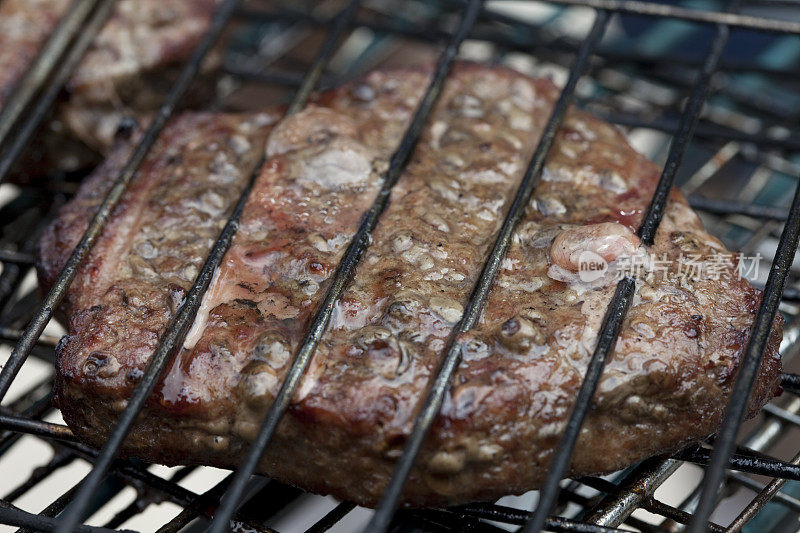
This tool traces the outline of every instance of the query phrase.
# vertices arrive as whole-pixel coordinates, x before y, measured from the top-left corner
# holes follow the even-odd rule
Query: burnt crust
[[[260,472],[310,490],[373,506],[385,485],[413,422],[417,404],[465,301],[558,92],[554,85],[501,68],[458,63],[383,217],[279,430],[259,466]],[[257,182],[232,247],[212,284],[199,324],[168,371],[127,440],[123,453],[166,464],[238,465],[289,366],[291,357],[361,216],[375,194],[379,175],[402,133],[431,72],[422,68],[373,72],[364,79],[318,96],[313,106],[278,126],[267,144],[269,160]],[[549,246],[558,231],[609,220],[636,229],[659,175],[659,168],[631,149],[619,131],[586,113],[572,109],[558,135],[543,178],[518,228],[478,326],[464,337],[464,359],[402,497],[407,505],[437,505],[490,499],[535,488],[540,483],[579,386],[612,285],[586,288],[551,278]],[[215,187],[205,170],[221,151],[231,157],[234,124],[251,118],[192,113],[172,121],[67,294],[68,334],[57,350],[57,399],[66,420],[80,438],[98,447],[105,440],[191,277],[181,269],[198,267],[235,194],[224,196],[224,207],[206,217],[185,212],[198,191]],[[718,279],[643,278],[572,458],[572,474],[608,472],[710,435],[718,427],[761,294],[736,275],[734,264],[725,264]],[[122,147],[82,188],[49,229],[39,248],[38,270],[44,286],[52,282],[126,154]],[[706,232],[679,192],[674,190],[651,251],[674,260],[684,253],[709,258],[726,250]],[[778,391],[782,320],[777,318],[749,409],[753,414]],[[244,138],[253,148],[226,169],[241,176],[272,127],[264,117]],[[143,219],[174,236],[158,241],[148,237]]]

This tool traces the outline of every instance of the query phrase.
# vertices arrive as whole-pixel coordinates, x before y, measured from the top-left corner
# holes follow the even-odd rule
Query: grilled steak
[[[109,149],[120,119],[126,115],[154,110],[159,104],[174,75],[172,71],[185,61],[210,24],[217,0],[120,0],[113,13],[88,51],[68,84],[68,95],[55,114],[56,121],[44,131],[20,172],[34,174],[53,167],[74,169],[92,159],[91,151],[70,139],[73,134],[93,150],[104,152]],[[72,0],[4,0],[0,5],[0,109],[7,100],[70,5]]]
[[[167,324],[188,288],[265,141],[269,158],[258,179],[231,249],[216,273],[193,326],[126,442],[124,453],[155,462],[236,467],[256,433],[361,216],[376,195],[379,178],[427,84],[430,68],[373,72],[364,79],[318,96],[304,111],[272,126],[276,112],[257,117],[191,114],[175,119],[161,138],[67,294],[68,334],[58,348],[57,400],[66,420],[80,438],[98,447],[109,434]],[[627,259],[656,254],[663,268],[638,277],[636,296],[573,456],[572,475],[612,471],[711,434],[719,424],[761,295],[738,275],[720,242],[706,233],[680,193],[674,190],[654,245],[645,251],[634,234],[659,177],[659,169],[629,147],[620,131],[586,113],[572,109],[559,133],[541,182],[518,227],[478,327],[462,338],[464,360],[404,492],[406,505],[450,504],[523,492],[541,483],[577,392],[615,283],[613,273]],[[500,68],[461,64],[455,67],[407,169],[392,192],[391,201],[272,442],[259,465],[260,472],[304,488],[369,505],[376,503],[412,426],[417,407],[473,285],[558,93],[555,85]],[[88,181],[47,232],[38,252],[40,280],[50,285],[126,155],[124,146]],[[781,323],[777,320],[750,405],[752,413],[772,397],[778,388]],[[678,275],[680,256],[718,260],[717,276]],[[586,279],[579,267],[585,256],[611,263],[606,274]]]

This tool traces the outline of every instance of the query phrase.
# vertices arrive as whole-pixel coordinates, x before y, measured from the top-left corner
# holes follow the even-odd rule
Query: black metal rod
[[[587,367],[583,382],[575,401],[571,414],[556,450],[545,480],[540,489],[539,500],[533,516],[523,529],[525,533],[540,532],[544,526],[546,518],[557,498],[560,488],[559,484],[568,467],[575,444],[585,417],[589,410],[593,396],[609,355],[613,350],[625,316],[632,300],[635,288],[635,280],[626,277],[618,283],[614,295],[604,316],[597,344]]]
[[[0,184],[4,181],[18,158],[22,153],[41,122],[46,117],[62,89],[88,49],[112,12],[115,5],[116,0],[103,0],[88,22],[81,25],[79,35],[65,57],[61,58],[55,73],[42,94],[38,97],[34,106],[20,127],[14,129],[13,134],[9,139],[10,144],[0,158]]]
[[[13,92],[0,110],[0,154],[4,150],[18,121],[25,111],[34,100],[59,64],[61,59],[76,39],[80,32],[85,29],[92,14],[101,0],[72,1],[69,8],[59,21],[58,25],[45,43],[33,63],[16,85]],[[102,0],[107,3],[114,4],[116,0]],[[93,38],[93,34],[88,37]]]
[[[37,531],[54,531],[58,525],[58,521],[53,518],[41,515],[34,514],[24,511],[4,502],[0,502],[0,523],[27,528]],[[136,533],[129,530],[113,530],[100,527],[81,525],[76,525],[70,532],[89,533]]]
[[[711,213],[722,215],[729,215],[734,214],[781,221],[786,219],[789,213],[788,209],[778,207],[731,201],[727,200],[713,199],[701,196],[693,195],[688,197],[688,201],[691,207]]]
[[[800,466],[794,464],[769,457],[753,456],[740,453],[733,453],[730,458],[727,467],[737,471],[779,478],[796,481],[800,481]],[[680,451],[673,456],[674,458],[704,466],[709,465],[712,460],[712,452],[702,447],[691,447]]]
[[[743,474],[732,472],[727,476],[731,481],[739,484],[757,493],[759,493],[768,487],[760,483]],[[778,503],[786,507],[793,512],[800,515],[800,500],[783,492],[778,491],[778,492],[774,494],[773,500]]]
[[[741,131],[730,127],[712,122],[703,121],[696,127],[696,135],[705,139],[713,139],[732,140],[772,149],[800,150],[800,141],[794,137],[778,137],[762,131],[752,132]],[[643,118],[632,113],[616,112],[605,112],[601,110],[594,113],[599,117],[613,124],[633,128],[642,128],[665,132],[675,131],[679,119],[669,116],[661,116],[654,118]]]
[[[0,340],[18,342],[22,336],[24,332],[18,329],[0,326]],[[41,335],[36,344],[46,348],[55,348],[59,341],[58,337],[51,335]]]
[[[41,516],[50,517],[54,517],[60,513],[68,504],[73,499],[79,485],[74,485],[55,500],[38,514]],[[26,529],[22,529],[17,533],[27,533],[34,530]]]
[[[23,496],[39,483],[57,470],[72,463],[77,457],[71,452],[64,449],[56,449],[55,452],[48,462],[38,467],[33,468],[29,474],[26,480],[4,495],[2,499],[11,502],[13,502]]]
[[[606,530],[610,531],[614,531],[613,529],[607,528],[603,530],[605,531]],[[548,520],[548,522],[547,524],[549,529],[551,520]],[[575,529],[571,529],[572,531],[576,531]]]
[[[687,524],[691,518],[691,514],[687,512],[669,505],[651,497],[643,503],[643,508],[649,512],[660,515],[677,523],[682,524]],[[725,533],[726,528],[714,523],[708,523],[708,533]]]
[[[338,42],[354,16],[359,5],[359,0],[351,0],[334,20],[330,33],[311,66],[306,73],[286,112],[286,116],[292,115],[302,110],[305,106],[312,92],[322,76],[330,60]]]
[[[209,29],[195,50],[191,59],[181,73],[166,102],[161,108],[98,211],[88,229],[47,298],[40,312],[26,331],[22,340],[15,348],[12,358],[17,354],[18,358],[12,373],[7,366],[0,377],[0,398],[8,388],[3,379],[11,380],[51,315],[76,273],[78,267],[109,217],[111,212],[182,97],[191,84],[203,60],[219,37],[240,0],[227,0],[218,10]],[[58,531],[65,533],[74,529],[80,520],[84,509],[88,506],[93,493],[102,480],[161,373],[165,361],[176,347],[174,342],[183,330],[184,336],[191,319],[187,320],[183,310],[192,299],[198,299],[197,291],[192,290],[187,296],[186,301],[173,320],[178,325],[165,333],[155,353],[113,431],[100,453],[92,470],[84,480],[75,499],[67,510]],[[210,279],[202,279],[200,274],[192,289],[203,283],[207,286]]]
[[[546,0],[550,3],[562,5],[588,7],[616,12],[661,18],[675,18],[689,21],[734,27],[745,28],[767,32],[800,34],[800,23],[788,20],[783,20],[726,12],[699,10],[672,5],[634,0]]]
[[[176,516],[167,523],[158,529],[157,533],[173,533],[182,530],[185,525],[204,513],[204,509],[214,504],[221,496],[232,479],[233,474],[230,474],[204,493],[199,495],[191,502]]]
[[[84,259],[89,253],[107,222],[111,214],[171,115],[190,86],[204,59],[219,37],[234,8],[240,0],[226,0],[217,13],[209,30],[195,50],[191,59],[184,68],[163,105],[155,115],[146,132],[123,168],[89,224],[86,231],[73,251],[35,316],[26,329],[19,343],[15,346],[0,375],[0,402],[4,398],[13,380],[51,318],[55,309],[60,303]]]
[[[195,493],[177,484],[156,475],[130,461],[124,460],[119,460],[112,464],[111,473],[130,484],[144,484],[162,493],[174,503],[180,506],[187,507],[199,497]],[[92,464],[99,454],[96,450],[80,442],[70,442],[64,441],[61,445]]]
[[[61,441],[70,442],[76,442],[77,440],[70,428],[64,425],[35,420],[23,417],[5,414],[0,413],[0,428]]]
[[[546,38],[534,34],[523,36],[490,29],[476,28],[468,34],[468,38],[491,42],[509,50],[528,52],[534,49],[538,55],[549,57],[553,51],[574,54],[580,44],[565,38]],[[648,69],[665,64],[677,64],[696,68],[702,66],[702,60],[698,61],[689,55],[660,54],[656,55],[643,54],[636,50],[624,50],[608,49],[600,45],[593,55],[601,57],[608,64],[630,64]],[[423,25],[399,21],[392,18],[378,19],[360,17],[355,20],[357,26],[365,27],[382,34],[406,36],[429,42],[445,42],[448,36],[435,25]],[[317,26],[326,26],[329,22],[327,18],[297,10],[283,8],[277,11],[269,12],[247,9],[238,10],[236,14],[243,19],[269,22],[282,21],[300,21]],[[755,72],[780,79],[796,79],[798,74],[790,69],[779,69],[737,59],[730,61],[721,60],[721,65],[726,71],[741,72]],[[291,74],[275,78],[269,76],[264,80],[282,84],[296,85],[300,80]],[[528,22],[516,21],[516,25],[520,31],[544,32],[548,30]],[[511,23],[503,15],[489,10],[484,10],[480,17],[489,20]],[[260,79],[256,72],[234,69],[233,74]]]
[[[800,395],[800,375],[791,373],[782,373],[781,378],[781,387],[785,390],[797,395]]]
[[[681,118],[678,129],[673,137],[667,159],[660,179],[652,199],[644,216],[642,224],[638,231],[639,236],[646,247],[652,245],[657,229],[667,205],[668,197],[678,169],[682,161],[683,155],[695,131],[703,105],[707,96],[711,78],[716,69],[729,37],[730,31],[727,26],[719,25],[711,48]]]
[[[354,509],[357,506],[351,502],[341,502],[305,532],[306,533],[323,533],[327,531]]]
[[[33,264],[34,258],[32,254],[23,252],[13,251],[15,250],[0,249],[0,262],[6,262],[22,264]]]
[[[513,235],[514,228],[521,217],[533,191],[539,182],[546,159],[567,109],[572,101],[575,88],[587,65],[592,51],[602,39],[610,14],[600,10],[589,33],[581,45],[570,70],[570,74],[550,117],[506,215],[500,230],[459,322],[450,336],[443,360],[430,384],[413,427],[395,467],[393,474],[365,531],[385,531],[389,526],[406,482],[428,432],[438,414],[451,379],[461,360],[461,345],[457,340],[458,335],[468,331],[477,323],[493,282]]]
[[[545,519],[557,497],[560,481],[567,469],[583,422],[588,412],[607,359],[614,347],[635,291],[635,281],[629,277],[619,282],[604,317],[597,344],[591,358],[582,384],[560,442],[557,447],[547,475],[540,491],[540,497],[533,519],[522,529],[526,533],[538,533],[544,525]],[[680,126],[672,140],[666,162],[657,186],[637,234],[645,246],[652,245],[659,223],[663,216],[677,171],[694,130],[707,95],[710,82],[729,37],[729,28],[718,24],[716,35],[681,118]]]
[[[796,187],[788,219],[781,234],[775,258],[766,283],[747,347],[741,360],[722,426],[716,438],[710,465],[706,471],[698,507],[689,528],[689,533],[701,533],[714,508],[719,483],[723,480],[725,469],[734,446],[737,432],[743,419],[761,362],[765,348],[771,335],[773,324],[781,299],[781,294],[795,255],[800,237],[800,186]]]
[[[782,487],[787,481],[781,478],[775,478],[764,489],[759,492],[755,499],[752,500],[731,523],[728,527],[727,533],[739,533],[745,526],[751,520],[769,503],[770,503]],[[792,464],[798,464],[800,461],[800,453],[792,459]]]
[[[103,527],[112,528],[117,528],[129,519],[145,510],[151,504],[159,502],[161,500],[151,496],[151,491],[145,490],[143,495],[141,491],[138,498],[133,501],[127,506],[119,511],[103,525]],[[183,467],[176,471],[167,479],[171,483],[178,483],[197,470],[194,465],[189,467]]]
[[[11,407],[8,411],[15,413],[20,413],[27,418],[40,418],[51,409],[51,405],[53,394],[52,389],[53,383],[51,378],[47,378],[32,387],[27,391],[18,399],[11,403]],[[23,434],[9,430],[0,432],[0,456],[2,456]]]
[[[318,53],[312,66],[308,71],[286,112],[287,116],[296,113],[304,108],[311,93],[320,79],[336,48],[337,43],[348,26],[359,5],[359,0],[351,0],[336,18],[327,39]],[[224,494],[210,526],[211,531],[225,531],[229,526],[229,520],[233,516],[240,499],[246,488],[248,480],[255,469],[266,444],[258,450],[258,436],[251,446],[243,465],[234,475],[229,488]],[[249,194],[249,189],[242,197],[242,208]],[[280,391],[273,404],[279,402]],[[263,166],[263,159],[258,166]],[[288,405],[288,396],[286,400]]]
[[[532,516],[531,512],[495,504],[476,503],[447,509],[453,512],[488,520],[503,522],[508,524],[521,525],[527,522]],[[548,517],[545,526],[547,531],[564,531],[586,533],[604,533],[625,531],[616,528],[580,522],[560,517]]]
[[[773,404],[768,404],[763,406],[762,411],[783,421],[794,425],[800,428],[800,415],[785,410]]]
[[[290,402],[293,392],[299,384],[331,317],[336,302],[353,274],[371,239],[371,235],[388,203],[392,189],[399,179],[420,136],[423,128],[441,92],[452,64],[465,37],[475,21],[483,0],[472,0],[451,40],[439,58],[434,74],[397,149],[392,156],[377,196],[348,247],[342,260],[339,264],[324,298],[319,307],[274,400],[244,461],[239,468],[229,490],[226,494],[210,528],[210,532],[221,533],[234,510],[250,476],[254,471]]]

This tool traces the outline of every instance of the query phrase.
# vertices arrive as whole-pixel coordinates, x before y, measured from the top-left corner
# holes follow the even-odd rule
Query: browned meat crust
[[[309,489],[372,506],[384,487],[413,422],[416,407],[468,295],[558,92],[549,81],[529,79],[510,70],[461,64],[455,68],[411,162],[397,186],[367,252],[260,467],[260,472]],[[376,71],[360,81],[323,94],[312,107],[278,125],[266,146],[270,157],[255,187],[233,245],[215,278],[190,335],[127,441],[124,453],[167,464],[199,463],[233,468],[239,463],[282,380],[296,348],[363,211],[376,193],[377,179],[424,89],[430,70]],[[499,275],[478,328],[464,338],[464,359],[403,496],[407,505],[431,505],[490,499],[535,488],[543,477],[585,370],[605,306],[613,291],[613,279],[585,284],[570,269],[571,253],[583,246],[613,260],[622,249],[642,253],[633,234],[660,174],[657,167],[633,151],[616,129],[585,113],[571,110]],[[239,186],[269,128],[264,126],[233,134],[242,118],[220,115],[187,115],[172,122],[67,295],[69,334],[58,348],[57,400],[68,423],[81,438],[97,446],[104,441],[141,374],[162,330],[191,281],[236,194],[220,187],[222,175]],[[608,472],[708,435],[717,429],[759,300],[759,292],[737,277],[732,264],[724,262],[718,279],[649,275],[638,281],[637,294],[573,457],[572,474]],[[92,177],[49,230],[39,249],[39,272],[45,286],[53,280],[122,159],[121,149]],[[674,191],[651,252],[675,261],[682,255],[715,258],[724,247],[705,232],[679,192]],[[773,396],[779,386],[781,321],[777,319],[751,405],[753,412]],[[236,156],[230,151],[247,144],[253,148]]]
[[[38,142],[17,174],[18,181],[23,175],[35,175],[54,168],[73,170],[95,158],[90,150],[71,140],[70,136],[76,136],[94,150],[104,153],[110,148],[119,120],[126,115],[154,110],[160,102],[171,77],[171,70],[186,60],[209,26],[217,0],[120,0],[111,16],[68,83],[68,95],[55,114],[57,121],[45,128]],[[5,0],[0,3],[0,109],[7,100],[70,5],[72,0]]]

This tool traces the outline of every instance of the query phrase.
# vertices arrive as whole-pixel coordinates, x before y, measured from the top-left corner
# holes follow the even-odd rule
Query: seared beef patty
[[[361,80],[322,94],[302,112],[278,123],[279,110],[257,115],[188,114],[171,121],[69,291],[64,307],[70,331],[58,348],[57,399],[66,420],[80,438],[98,447],[108,436],[168,322],[183,299],[262,149],[268,154],[231,249],[220,266],[181,351],[169,367],[127,441],[123,452],[152,462],[237,467],[257,431],[359,220],[376,195],[380,178],[429,79],[431,68],[373,72]],[[638,258],[656,267],[638,277],[636,296],[574,453],[571,475],[607,472],[710,435],[718,427],[761,294],[740,278],[721,244],[706,232],[677,189],[673,192],[653,247],[645,251],[634,234],[656,185],[660,169],[633,150],[618,130],[584,112],[571,109],[559,133],[541,181],[516,232],[478,327],[460,339],[464,358],[403,495],[406,505],[439,505],[494,498],[535,488],[543,479],[580,384],[621,265]],[[259,472],[304,488],[369,505],[375,504],[403,447],[425,389],[465,303],[559,91],[550,81],[530,79],[506,68],[457,64],[351,283],[345,291],[307,373],[259,467]],[[63,210],[40,244],[37,266],[44,286],[51,284],[130,149],[121,146]],[[750,406],[752,412],[773,397],[779,384],[781,322],[777,320]],[[717,275],[687,275],[680,256],[717,262]],[[586,256],[612,263],[606,275],[594,279],[579,268]]]
[[[174,75],[172,71],[186,60],[209,26],[217,0],[119,0],[113,12],[68,83],[67,96],[55,113],[56,121],[48,125],[17,174],[17,180],[55,168],[73,170],[93,159],[92,151],[105,153],[110,147],[120,119],[127,115],[151,111],[159,105]],[[73,0],[3,0],[0,4],[0,109],[4,105],[71,4]],[[85,146],[73,140],[75,135]]]

